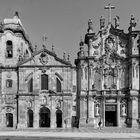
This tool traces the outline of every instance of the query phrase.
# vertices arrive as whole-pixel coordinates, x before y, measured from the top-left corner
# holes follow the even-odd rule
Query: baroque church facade
[[[36,47],[33,47],[27,35],[21,22],[19,16],[17,11],[12,19],[4,19],[0,26],[0,89],[0,125],[3,129],[5,127],[26,128],[31,127],[35,128],[48,127],[52,128],[71,127],[72,123],[72,119],[75,114],[75,97],[76,93],[75,89],[76,85],[75,78],[76,76],[75,69],[70,62],[68,56],[67,60],[64,55],[63,59],[59,58],[56,54],[53,46],[51,52],[44,44],[41,50],[37,51]]]
[[[75,63],[77,71],[77,108],[76,112],[80,127],[85,126],[98,127],[98,123],[101,121],[103,127],[108,127],[112,126],[121,127],[138,127],[140,122],[140,106],[139,93],[140,89],[139,85],[140,81],[139,75],[140,51],[139,45],[140,41],[140,31],[135,29],[136,23],[135,17],[131,16],[130,25],[128,29],[128,33],[124,33],[124,31],[119,28],[119,18],[117,15],[114,19],[115,23],[113,26],[110,19],[106,27],[105,24],[105,20],[102,16],[100,19],[100,29],[97,35],[94,31],[94,25],[91,19],[88,22],[88,28],[85,37],[84,42],[81,38],[80,46],[80,50],[77,54],[77,59],[75,59]],[[108,7],[111,12],[110,4]],[[111,17],[108,18],[111,19]]]

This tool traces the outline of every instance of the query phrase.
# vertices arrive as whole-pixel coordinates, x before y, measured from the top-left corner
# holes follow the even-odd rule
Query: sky
[[[53,43],[56,54],[58,57],[63,58],[63,52],[66,52],[66,58],[69,53],[70,55],[70,59],[72,64],[74,64],[74,61],[77,57],[77,53],[79,50],[79,46],[80,36],[84,37],[87,32],[87,24],[90,17],[93,22],[93,29],[96,34],[99,30],[99,21],[101,16],[105,17],[106,21],[106,26],[108,21],[108,11],[103,8],[110,3],[116,7],[112,12],[112,24],[114,24],[113,18],[117,15],[120,17],[120,29],[124,29],[127,34],[131,15],[134,15],[138,21],[136,29],[140,30],[140,0],[0,0],[0,21],[3,21],[4,18],[12,18],[15,12],[18,11],[22,23],[28,35],[33,46],[36,45],[38,46],[38,50],[42,48],[43,41],[42,38],[44,34],[48,38],[45,43],[48,50],[52,50],[51,49]],[[85,44],[85,51],[87,47]]]

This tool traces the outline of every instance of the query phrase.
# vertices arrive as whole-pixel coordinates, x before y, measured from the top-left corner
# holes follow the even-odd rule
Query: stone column
[[[118,95],[117,100],[117,122],[119,128],[120,126],[120,97]]]
[[[105,126],[105,100],[106,100],[105,96],[103,96],[102,102],[103,100],[102,106],[102,110],[103,122],[103,126]],[[103,94],[104,95],[105,94],[105,90]]]
[[[39,98],[37,97],[39,96],[35,97],[34,104],[35,105],[34,110],[34,125],[33,123],[34,127],[35,128],[39,128],[39,114],[40,104],[37,98]]]
[[[51,114],[51,121],[50,119],[51,123],[51,126],[49,127],[54,128],[56,128],[56,110],[55,97],[51,97],[51,108],[50,106]]]

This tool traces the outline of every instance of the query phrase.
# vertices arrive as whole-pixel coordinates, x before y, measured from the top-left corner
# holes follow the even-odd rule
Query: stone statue
[[[88,24],[88,33],[93,33],[93,24],[92,19],[89,19]]]
[[[126,116],[126,105],[124,103],[122,106],[122,116]]]
[[[115,28],[118,29],[119,27],[119,23],[120,19],[119,16],[116,15],[115,19],[114,17],[115,23]]]
[[[99,105],[97,104],[96,106],[96,110],[95,115],[98,116],[99,116]]]
[[[100,22],[100,29],[103,29],[105,25],[105,17],[104,19],[101,15]]]

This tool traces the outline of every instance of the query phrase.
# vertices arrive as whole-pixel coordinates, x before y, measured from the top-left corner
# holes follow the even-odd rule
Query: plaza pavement
[[[100,131],[98,128],[78,128],[80,129],[74,128],[72,129],[68,128],[64,129],[60,128],[56,129],[47,128],[35,129],[16,129],[18,130],[12,129],[1,129],[0,132],[0,137],[6,137],[4,136],[13,137],[18,137],[16,136],[22,137],[20,136],[29,137],[41,137],[65,139],[67,138],[74,139],[94,139],[92,138],[99,139],[105,139],[103,138],[112,139],[112,138],[119,139],[140,139],[140,129],[124,128],[110,127],[106,128],[108,127],[104,128],[103,127]]]

